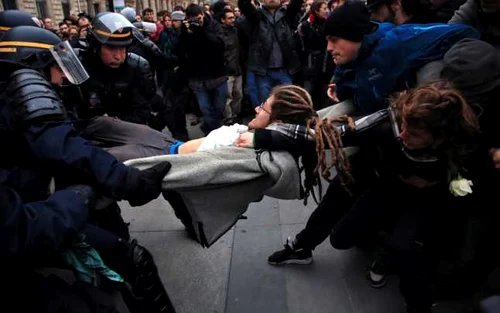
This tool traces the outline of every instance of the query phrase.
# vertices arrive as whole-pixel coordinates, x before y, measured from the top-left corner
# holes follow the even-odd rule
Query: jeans
[[[223,115],[225,110],[226,104],[228,87],[227,80],[226,80],[215,88],[208,90],[204,88],[192,88],[193,92],[195,95],[203,115],[205,126],[204,130],[206,134],[213,130],[218,128],[222,125]]]
[[[256,83],[258,90],[259,99],[259,103],[264,102],[268,97],[270,93],[272,88],[279,85],[283,85],[292,84],[292,77],[283,69],[268,69],[266,75],[255,75]]]
[[[242,76],[228,76],[228,95],[225,113],[225,117],[230,119],[235,118],[240,114],[241,110],[241,103],[243,98],[242,83]]]
[[[256,80],[256,74],[250,70],[248,70],[246,80],[247,78],[247,89],[250,100],[253,109],[254,108],[258,106],[259,106],[261,102],[260,99],[257,87]]]

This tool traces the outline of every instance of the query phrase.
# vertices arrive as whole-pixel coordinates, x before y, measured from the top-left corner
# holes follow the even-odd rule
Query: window
[[[47,17],[47,5],[46,0],[36,0],[35,3],[36,3],[36,7],[38,14],[41,18],[43,18]]]
[[[14,0],[2,0],[2,2],[4,10],[15,9],[17,9],[16,1]]]
[[[61,1],[63,13],[64,18],[65,17],[69,17],[70,15],[70,7],[69,0],[63,0]]]
[[[113,0],[109,0],[108,2],[108,6],[107,10],[111,12],[114,12],[114,2]]]

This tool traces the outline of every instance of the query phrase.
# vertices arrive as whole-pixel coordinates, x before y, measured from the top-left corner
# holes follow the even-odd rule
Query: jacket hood
[[[441,73],[442,77],[453,82],[454,86],[459,89],[469,101],[477,101],[487,96],[487,93],[500,86],[500,52],[491,45],[481,40],[468,38],[460,41],[451,48],[444,56],[444,67]]]

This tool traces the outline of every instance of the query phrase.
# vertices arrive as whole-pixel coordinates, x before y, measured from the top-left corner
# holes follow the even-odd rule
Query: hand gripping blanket
[[[280,151],[257,151],[250,149],[231,147],[225,147],[220,149],[201,151],[190,154],[157,156],[126,161],[125,164],[141,169],[145,169],[164,161],[172,162],[172,168],[163,181],[163,191],[174,191],[181,196],[192,219],[192,223],[198,240],[201,244],[208,247],[230,229],[236,222],[241,214],[245,212],[251,202],[258,201],[265,195],[281,199],[301,199],[300,175],[297,163],[288,152]]]

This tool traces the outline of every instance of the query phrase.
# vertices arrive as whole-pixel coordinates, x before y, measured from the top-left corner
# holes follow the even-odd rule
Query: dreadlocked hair
[[[335,168],[342,184],[345,185],[353,183],[353,178],[350,172],[350,164],[348,159],[343,150],[343,143],[339,132],[334,122],[347,122],[349,129],[355,129],[353,118],[345,115],[341,115],[332,118],[328,118],[323,120],[318,117],[308,119],[306,127],[309,133],[312,133],[310,129],[314,129],[316,144],[316,148],[318,156],[318,162],[314,171],[316,174],[321,168],[321,174],[326,180],[331,182],[330,175],[330,169]],[[328,163],[325,150],[325,139],[331,152],[330,159]]]
[[[336,169],[342,184],[346,185],[353,181],[350,171],[349,161],[343,151],[343,146],[340,134],[334,122],[347,122],[350,128],[354,130],[354,122],[352,118],[345,115],[335,117],[331,119],[320,119],[313,107],[313,103],[310,94],[303,88],[293,85],[284,85],[273,88],[271,94],[274,98],[272,106],[271,120],[275,121],[279,120],[285,123],[295,124],[306,126],[308,132],[315,140],[316,146],[315,163],[311,166],[312,160],[304,160],[306,155],[303,156],[304,167],[306,170],[306,183],[311,180],[307,176],[313,174],[316,178],[320,170],[322,176],[328,181],[333,181],[330,178],[330,169],[335,168]],[[325,149],[325,141],[331,151],[331,155],[328,161]]]

